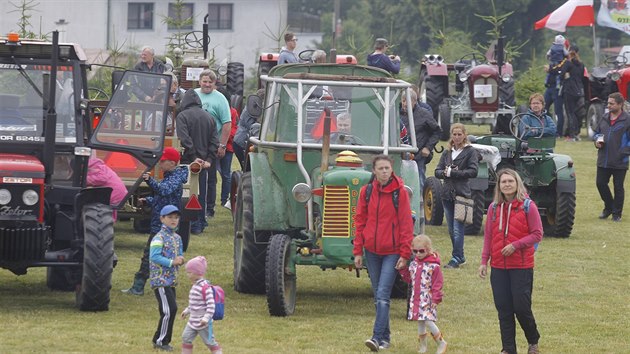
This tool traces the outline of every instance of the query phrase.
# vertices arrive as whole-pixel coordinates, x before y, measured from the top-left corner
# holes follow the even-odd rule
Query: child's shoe
[[[447,346],[447,342],[445,341],[441,332],[440,331],[437,335],[433,335],[433,337],[437,344],[437,347],[436,354],[441,354],[446,353]]]
[[[222,349],[220,345],[218,344],[214,344],[209,346],[210,349],[212,354],[222,354]]]
[[[419,339],[419,353],[426,353],[427,349],[427,335],[429,335],[425,332],[424,334],[419,334],[418,341]]]
[[[193,344],[191,343],[182,343],[182,354],[192,354],[193,352]]]

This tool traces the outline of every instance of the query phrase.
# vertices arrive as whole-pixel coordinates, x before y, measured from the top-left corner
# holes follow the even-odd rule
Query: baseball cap
[[[159,161],[164,161],[166,160],[173,161],[177,163],[180,161],[180,156],[179,152],[175,149],[171,147],[168,147],[164,149],[162,156]]]
[[[180,213],[179,209],[176,206],[172,205],[167,205],[163,207],[160,212],[160,216],[165,216],[174,213]]]

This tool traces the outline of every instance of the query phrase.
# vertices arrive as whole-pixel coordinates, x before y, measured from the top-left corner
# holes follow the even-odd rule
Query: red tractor
[[[500,37],[494,54],[487,55],[487,63],[483,64],[480,57],[474,53],[467,54],[452,64],[447,64],[440,55],[427,55],[423,58],[419,77],[420,99],[431,107],[434,117],[442,129],[441,140],[447,140],[449,136],[450,125],[455,122],[490,125],[495,133],[509,133],[509,123],[515,112],[515,98],[513,72],[511,63],[504,63],[503,46],[503,41]]]

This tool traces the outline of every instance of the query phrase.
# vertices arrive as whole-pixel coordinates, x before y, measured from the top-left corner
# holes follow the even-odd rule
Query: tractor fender
[[[446,64],[440,63],[435,64],[423,64],[421,69],[425,69],[428,75],[431,76],[447,76],[448,74],[448,68]]]
[[[254,210],[254,230],[286,230],[289,228],[287,204],[287,197],[278,179],[270,165],[266,154],[262,153],[249,153],[249,159],[251,170],[251,174]]]
[[[479,190],[484,191],[488,189],[489,183],[488,164],[485,162],[479,162],[477,176],[474,178],[470,178],[469,181],[470,188],[473,190]]]
[[[414,233],[418,234],[419,233],[424,232],[424,206],[422,196],[423,195],[419,180],[419,174],[416,161],[412,160],[402,160],[401,165],[400,176],[403,180],[406,186],[409,186],[413,192],[413,194],[410,199],[412,212],[416,215],[416,221],[414,224]]]
[[[568,164],[572,160],[569,156],[565,155],[560,155],[554,154],[553,159],[555,165],[556,173],[556,184],[557,192],[563,192],[576,193],[576,176],[574,167],[569,167]]]

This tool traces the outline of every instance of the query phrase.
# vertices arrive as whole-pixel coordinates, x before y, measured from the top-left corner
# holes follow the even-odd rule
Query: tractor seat
[[[594,78],[598,79],[602,79],[606,78],[609,72],[610,72],[610,68],[604,67],[594,67],[591,72],[591,76]]]

